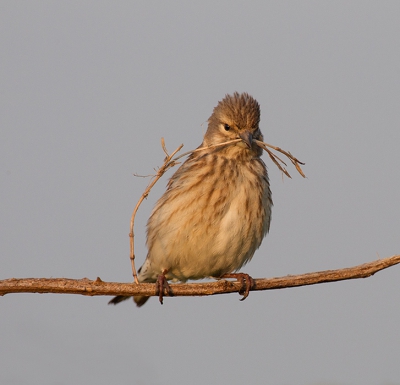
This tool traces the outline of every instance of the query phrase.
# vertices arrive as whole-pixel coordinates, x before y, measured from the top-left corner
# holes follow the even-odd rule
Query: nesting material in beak
[[[245,131],[241,133],[240,132],[239,136],[248,147],[249,148],[251,148],[252,144],[253,137],[251,133],[249,131]]]

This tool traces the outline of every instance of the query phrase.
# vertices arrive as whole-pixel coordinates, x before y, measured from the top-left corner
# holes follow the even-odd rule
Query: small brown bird
[[[260,157],[263,151],[252,139],[264,140],[259,128],[260,110],[258,102],[248,94],[235,92],[218,103],[208,121],[208,128],[200,147],[218,144],[235,139],[242,139],[237,143],[206,149],[193,153],[180,167],[171,178],[164,194],[157,202],[147,223],[147,242],[148,252],[146,260],[138,272],[139,282],[161,282],[159,288],[162,292],[167,280],[184,282],[208,277],[219,278],[238,278],[245,286],[243,300],[247,295],[253,283],[249,275],[240,273],[233,274],[251,259],[269,230],[272,204],[271,194],[266,166]],[[134,296],[137,306],[142,306],[150,297]],[[130,297],[125,296],[117,296],[108,303],[116,304]]]

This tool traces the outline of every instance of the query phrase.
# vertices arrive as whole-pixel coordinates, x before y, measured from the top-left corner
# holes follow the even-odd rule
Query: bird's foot
[[[243,301],[248,297],[249,293],[252,288],[254,284],[254,282],[253,278],[249,275],[245,273],[233,273],[229,274],[225,274],[220,277],[221,278],[234,278],[241,283],[241,288],[238,293],[244,296],[239,300]]]
[[[165,275],[167,272],[167,270],[164,270],[158,277],[156,283],[156,293],[159,297],[159,300],[161,304],[163,304],[163,302],[164,290],[166,295],[171,295],[171,290]]]

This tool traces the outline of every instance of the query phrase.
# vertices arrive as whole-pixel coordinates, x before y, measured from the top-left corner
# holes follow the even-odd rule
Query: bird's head
[[[260,114],[260,108],[258,102],[252,97],[246,93],[240,94],[236,92],[232,95],[226,95],[224,99],[220,101],[214,109],[212,114],[208,121],[208,128],[204,138],[203,145],[210,145],[217,144],[236,139],[240,139],[242,141],[230,146],[238,147],[245,151],[249,151],[252,155],[260,156],[263,150],[253,142],[253,139],[264,140],[259,128]]]

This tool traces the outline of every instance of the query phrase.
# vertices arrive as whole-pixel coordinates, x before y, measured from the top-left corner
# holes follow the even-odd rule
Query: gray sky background
[[[148,174],[162,163],[161,136],[171,151],[183,142],[187,151],[199,145],[214,105],[227,93],[247,91],[259,101],[262,111],[261,128],[267,142],[290,151],[307,165],[303,168],[308,178],[304,180],[290,167],[293,179],[284,178],[267,156],[274,202],[271,232],[245,271],[255,277],[271,277],[347,267],[400,253],[399,154],[400,124],[400,1],[252,1],[57,2],[41,1],[13,1],[0,2],[0,132],[0,222],[1,278],[34,277],[102,278],[107,281],[131,282],[128,235],[131,212],[149,180],[134,177],[133,173]],[[400,384],[400,267],[395,266],[368,279],[276,291],[253,293],[242,303],[238,294],[200,298],[167,298],[162,306],[154,299],[139,310],[130,302],[115,307],[107,306],[109,298],[60,295],[14,294],[0,298],[1,313],[0,344],[0,384],[226,384]],[[136,221],[137,264],[141,264],[146,256],[144,225],[157,198],[162,194],[168,178],[164,176],[141,207]]]

